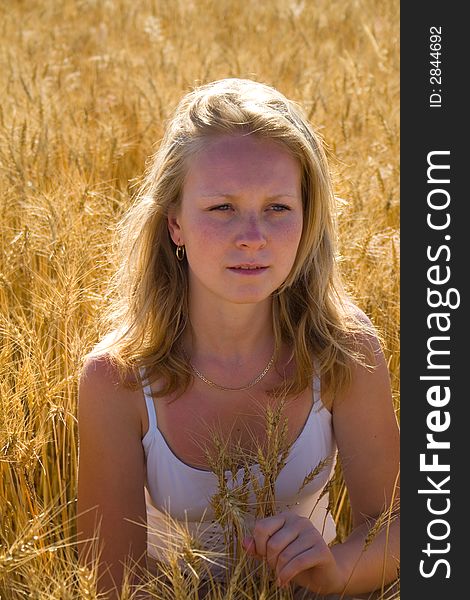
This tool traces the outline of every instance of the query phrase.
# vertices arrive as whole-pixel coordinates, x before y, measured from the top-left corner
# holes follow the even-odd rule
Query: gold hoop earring
[[[182,262],[185,256],[185,249],[184,245],[182,246],[178,245],[175,253],[178,261]]]

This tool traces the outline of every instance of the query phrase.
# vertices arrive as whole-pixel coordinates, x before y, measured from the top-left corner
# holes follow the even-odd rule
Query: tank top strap
[[[150,385],[146,377],[145,371],[143,367],[139,367],[139,371],[142,383],[143,389],[147,410],[149,422],[149,431],[153,431],[157,429],[157,420],[154,402]]]
[[[321,383],[320,378],[318,375],[314,375],[313,384],[313,404],[316,405],[321,402]]]
[[[313,383],[312,385],[313,389],[313,405],[318,407],[318,403],[322,404],[321,399],[321,380],[319,374],[319,366],[318,362],[316,358],[314,358],[313,363],[314,368]]]

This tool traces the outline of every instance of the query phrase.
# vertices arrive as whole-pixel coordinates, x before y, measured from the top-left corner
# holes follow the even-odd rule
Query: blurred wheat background
[[[384,335],[397,413],[399,404],[399,5],[398,0],[217,0],[3,0],[0,4],[0,215],[0,599],[32,598],[40,599],[95,598],[92,575],[78,568],[73,544],[77,473],[76,398],[79,361],[101,336],[96,317],[104,301],[104,288],[114,267],[109,247],[115,224],[128,205],[149,156],[161,137],[165,122],[181,96],[195,85],[228,76],[253,78],[274,86],[301,104],[328,146],[337,197],[344,199],[339,217],[342,266],[351,294]],[[350,518],[346,493],[340,479],[333,489],[332,510],[342,537],[349,532]]]

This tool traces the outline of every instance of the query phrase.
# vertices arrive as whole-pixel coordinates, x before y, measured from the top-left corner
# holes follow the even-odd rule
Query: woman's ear
[[[179,221],[178,213],[174,208],[170,208],[168,212],[167,223],[169,232],[173,242],[177,245],[184,245],[181,227]]]

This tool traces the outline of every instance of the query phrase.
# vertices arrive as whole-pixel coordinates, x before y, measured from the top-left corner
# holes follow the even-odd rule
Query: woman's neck
[[[193,358],[202,361],[214,361],[235,367],[243,365],[261,355],[272,354],[274,347],[274,337],[272,323],[272,304],[270,298],[264,302],[253,304],[233,304],[217,302],[212,306],[202,306],[197,302],[190,302],[189,312],[190,318],[190,325],[184,339],[185,347]]]

